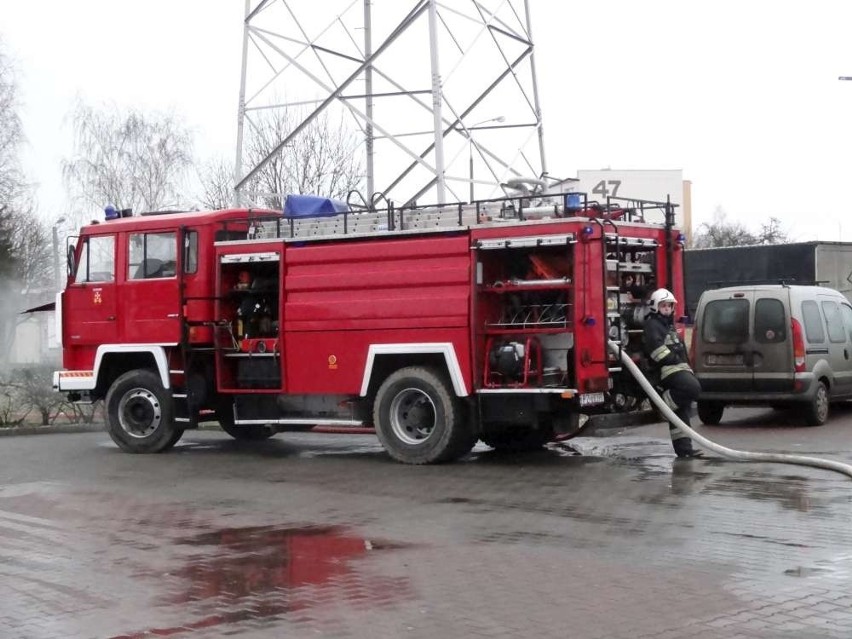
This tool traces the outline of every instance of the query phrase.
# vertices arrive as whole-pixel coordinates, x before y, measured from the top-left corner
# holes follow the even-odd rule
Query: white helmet
[[[669,290],[664,288],[661,288],[654,291],[651,295],[648,302],[649,310],[655,313],[659,313],[659,304],[663,302],[670,302],[676,305],[677,300]]]

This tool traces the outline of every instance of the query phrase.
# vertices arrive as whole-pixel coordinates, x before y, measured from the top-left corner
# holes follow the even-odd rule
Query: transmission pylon
[[[382,198],[400,203],[460,201],[495,197],[520,182],[539,181],[546,176],[543,130],[536,75],[529,0],[246,0],[235,175],[237,197],[250,200],[249,184],[279,154],[284,153],[317,118],[331,114],[363,137],[364,193],[369,203]],[[298,114],[268,154],[248,165],[245,146],[263,116],[278,109]]]

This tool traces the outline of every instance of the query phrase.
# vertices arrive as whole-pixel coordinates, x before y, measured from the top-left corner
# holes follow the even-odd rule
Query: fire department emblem
[[[331,370],[335,370],[338,368],[337,363],[337,357],[334,355],[329,355],[328,358],[328,368]]]
[[[96,304],[101,304],[102,302],[102,293],[101,289],[94,289],[93,292],[93,303]]]

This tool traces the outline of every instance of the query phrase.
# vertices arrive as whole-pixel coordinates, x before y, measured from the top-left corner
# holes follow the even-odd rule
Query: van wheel
[[[697,407],[698,416],[704,425],[718,425],[721,421],[725,409],[725,405],[719,402],[714,402],[698,402]]]
[[[477,440],[469,425],[465,421],[465,412],[462,405],[443,376],[433,369],[421,367],[406,367],[393,372],[382,384],[377,393],[373,409],[373,419],[377,434],[384,448],[393,459],[408,464],[427,464],[453,460],[469,452]]]
[[[159,453],[170,449],[180,438],[182,430],[177,428],[174,423],[172,397],[162,386],[159,375],[149,370],[134,370],[123,374],[114,381],[106,396],[106,417],[108,432],[113,441],[124,451],[134,453]]]
[[[804,408],[804,416],[807,424],[813,426],[817,426],[825,424],[828,418],[829,410],[829,392],[825,383],[818,380],[816,390],[812,399]]]

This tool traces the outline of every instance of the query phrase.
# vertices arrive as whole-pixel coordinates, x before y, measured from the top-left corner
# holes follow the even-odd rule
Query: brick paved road
[[[239,445],[217,432],[192,433],[172,454],[142,457],[120,453],[103,433],[0,438],[0,636],[4,639],[140,637],[391,637],[752,638],[852,637],[852,480],[811,468],[702,461],[673,462],[660,424],[617,437],[580,439],[575,447],[593,456],[579,456],[559,446],[539,454],[508,458],[479,449],[462,463],[440,467],[406,467],[388,461],[372,437],[289,434],[255,446]],[[824,454],[849,461],[852,408],[821,430],[777,426],[775,414],[744,413],[738,424],[704,431],[727,445]]]

